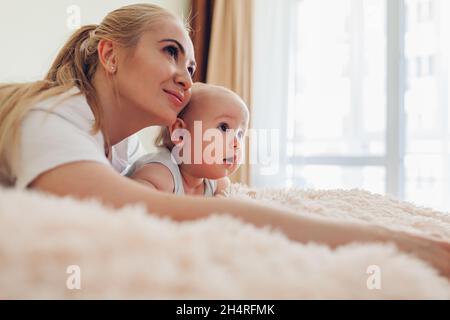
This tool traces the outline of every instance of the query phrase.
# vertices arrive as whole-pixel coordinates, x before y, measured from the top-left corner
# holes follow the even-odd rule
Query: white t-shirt
[[[18,162],[13,167],[13,172],[16,178],[16,188],[25,188],[36,178],[43,173],[64,164],[80,161],[93,161],[112,166],[119,173],[124,173],[130,165],[144,153],[142,146],[137,135],[133,135],[112,147],[112,160],[111,164],[105,155],[103,134],[99,131],[94,136],[91,132],[95,119],[84,95],[80,94],[77,87],[59,96],[40,102],[33,107],[24,119],[21,129],[21,137],[20,152]]]

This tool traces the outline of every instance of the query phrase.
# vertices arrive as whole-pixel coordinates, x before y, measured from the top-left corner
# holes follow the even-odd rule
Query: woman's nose
[[[192,86],[193,84],[193,80],[190,73],[186,70],[185,71],[179,72],[176,77],[176,83],[181,86],[184,90],[189,90]]]

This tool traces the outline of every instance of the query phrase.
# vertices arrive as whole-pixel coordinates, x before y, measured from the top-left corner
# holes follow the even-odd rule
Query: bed
[[[226,215],[215,215],[198,221],[179,223],[149,215],[140,204],[117,210],[105,207],[93,200],[81,202],[70,198],[58,198],[29,191],[0,189],[0,299],[54,298],[63,299],[92,299],[96,298],[127,299],[418,299],[450,299],[450,283],[428,264],[412,255],[405,254],[391,244],[369,243],[353,243],[333,250],[324,245],[313,243],[301,244],[290,241],[276,230],[258,229]],[[232,186],[228,196],[242,198],[294,208],[298,214],[382,225],[390,228],[431,235],[450,240],[450,215],[359,190],[251,189],[237,184]]]

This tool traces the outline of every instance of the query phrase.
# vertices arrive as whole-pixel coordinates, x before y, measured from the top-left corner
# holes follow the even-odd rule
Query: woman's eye
[[[218,126],[218,127],[221,131],[226,132],[228,132],[226,131],[230,128],[229,127],[226,123],[223,123]]]
[[[174,46],[169,46],[165,48],[165,50],[169,55],[175,59],[179,58],[178,57],[178,48]]]
[[[195,70],[194,69],[193,67],[189,67],[188,70],[189,73],[192,78],[194,75]]]

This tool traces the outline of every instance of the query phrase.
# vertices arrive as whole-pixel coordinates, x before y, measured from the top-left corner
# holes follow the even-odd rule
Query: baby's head
[[[190,103],[179,115],[175,123],[169,127],[163,128],[156,141],[156,145],[167,147],[177,159],[181,155],[183,169],[188,171],[192,175],[200,178],[218,179],[232,174],[238,169],[242,158],[242,149],[249,120],[249,113],[246,105],[238,95],[226,88],[207,84],[195,83],[192,88],[192,97]]]

